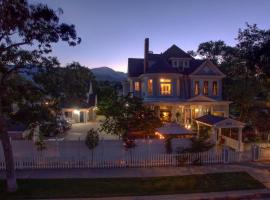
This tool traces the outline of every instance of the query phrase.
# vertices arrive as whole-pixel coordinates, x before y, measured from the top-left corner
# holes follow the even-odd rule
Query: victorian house
[[[128,58],[128,76],[127,81],[123,82],[123,92],[125,96],[130,93],[136,96],[142,98],[145,105],[149,105],[158,114],[162,121],[167,122],[174,121],[189,129],[193,125],[204,124],[208,125],[204,121],[210,120],[210,127],[216,122],[221,122],[229,124],[233,127],[242,127],[243,124],[229,118],[229,107],[230,101],[224,101],[222,98],[222,80],[226,75],[220,71],[218,67],[209,60],[202,60],[194,58],[175,45],[173,45],[164,52],[159,54],[149,51],[149,39],[146,37],[144,47],[144,58]],[[220,129],[216,127],[214,131],[216,131],[214,138]],[[208,118],[204,116],[209,116]]]
[[[144,58],[129,58],[128,63],[128,79],[124,84],[124,95],[131,93],[143,99],[144,103],[150,106],[157,111],[158,114],[163,121],[178,121],[187,126],[192,124],[193,120],[201,116],[211,113],[212,115],[219,116],[228,117],[229,113],[229,106],[230,102],[222,100],[222,80],[225,76],[210,60],[201,60],[195,59],[174,44],[162,54],[155,54],[149,50],[149,39],[145,38],[145,47]]]

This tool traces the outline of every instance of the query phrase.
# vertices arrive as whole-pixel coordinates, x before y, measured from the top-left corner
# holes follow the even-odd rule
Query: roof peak
[[[176,45],[174,44],[164,52],[162,53],[167,59],[172,57],[185,58],[192,58],[192,56],[191,56],[183,50]]]

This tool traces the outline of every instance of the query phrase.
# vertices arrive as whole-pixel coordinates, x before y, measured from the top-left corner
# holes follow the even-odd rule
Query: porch
[[[208,114],[203,116],[196,119],[197,129],[197,134],[199,135],[202,127],[208,127],[210,131],[210,137],[213,142],[217,145],[222,145],[227,146],[238,151],[242,151],[244,150],[244,146],[242,136],[242,131],[245,125],[245,124],[239,121],[224,117],[216,116]]]
[[[229,104],[232,102],[226,101],[220,101],[201,95],[199,95],[184,101],[178,100],[180,101],[160,101],[144,102],[148,105],[155,111],[162,121],[167,122],[176,122],[182,125],[187,128],[191,129],[192,128],[196,128],[196,123],[195,119],[201,116],[205,115],[210,114],[218,116],[227,117],[229,116]]]

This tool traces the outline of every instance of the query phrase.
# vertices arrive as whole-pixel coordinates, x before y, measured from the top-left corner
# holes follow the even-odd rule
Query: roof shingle
[[[206,114],[208,115],[205,115],[195,119],[196,121],[204,123],[204,124],[213,125],[217,123],[226,119],[225,117],[210,115],[211,114]]]
[[[172,73],[189,74],[195,71],[205,60],[200,60],[192,58],[191,56],[175,45],[173,45],[163,53],[159,54],[155,54],[151,53],[148,54],[149,60],[149,66],[146,72],[147,73]],[[137,77],[144,73],[144,59],[142,58],[129,58],[128,61],[128,76],[131,77]],[[171,63],[170,58],[185,58],[189,59],[190,63],[189,62],[189,67],[182,69],[177,68],[173,67]]]

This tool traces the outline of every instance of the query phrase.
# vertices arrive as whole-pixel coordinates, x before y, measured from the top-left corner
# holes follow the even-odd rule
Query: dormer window
[[[172,59],[172,66],[176,68],[180,68],[181,69],[190,67],[189,66],[189,60],[183,59],[182,58],[180,59],[174,58],[176,59]]]
[[[189,66],[189,61],[184,61],[184,65],[183,66],[184,68],[188,68]]]
[[[178,63],[177,60],[176,60],[172,61],[173,68],[174,67],[178,67]]]

